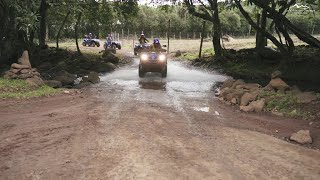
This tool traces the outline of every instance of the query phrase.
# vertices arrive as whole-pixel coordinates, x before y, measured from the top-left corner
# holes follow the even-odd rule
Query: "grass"
[[[55,94],[61,91],[62,90],[52,88],[45,85],[44,85],[40,87],[34,87],[28,84],[26,81],[22,80],[14,80],[4,79],[0,78],[0,98],[6,99],[9,98],[17,98],[21,99],[37,97],[47,96]]]
[[[267,91],[262,91],[259,96],[259,99],[263,98],[266,99],[266,103],[264,107],[265,111],[273,111],[275,110],[284,114],[285,116],[306,119],[314,119],[316,115],[312,113],[304,110],[298,106],[297,105],[297,100],[293,93],[279,93]]]

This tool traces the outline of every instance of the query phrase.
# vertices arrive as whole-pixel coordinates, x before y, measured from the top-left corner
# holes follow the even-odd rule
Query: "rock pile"
[[[4,78],[11,79],[23,79],[27,81],[30,85],[36,86],[40,86],[44,84],[39,72],[34,68],[32,68],[29,58],[29,56],[28,51],[24,51],[21,57],[20,59],[19,57],[18,63],[14,63],[11,65],[11,69],[6,72],[5,73]]]
[[[291,93],[296,100],[297,103],[309,103],[318,99],[314,92],[302,92],[295,86],[291,87],[285,82],[280,78],[282,72],[276,71],[271,74],[271,80],[267,86],[263,87],[259,84],[247,83],[240,79],[240,80],[229,79],[224,82],[219,93],[216,94],[222,102],[232,105],[239,105],[240,110],[247,112],[261,112],[263,109],[266,101],[263,97],[262,92],[270,91],[280,93]],[[281,116],[284,115],[273,110],[272,113]]]
[[[238,105],[240,106],[240,110],[242,110],[246,112],[251,112],[253,111],[257,112],[261,112],[264,106],[265,101],[266,100],[262,99],[257,100],[258,95],[259,95],[262,90],[262,89],[261,85],[257,84],[250,83],[246,83],[242,80],[237,80],[229,79],[223,83],[222,88],[219,95],[221,101],[223,101],[227,103],[228,104]]]

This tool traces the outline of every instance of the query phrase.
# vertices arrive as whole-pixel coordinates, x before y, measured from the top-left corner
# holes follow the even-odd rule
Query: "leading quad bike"
[[[139,71],[139,77],[144,77],[145,73],[148,72],[159,72],[163,78],[167,77],[167,54],[164,52],[159,51],[155,52],[150,51],[148,52],[141,52],[140,56]]]

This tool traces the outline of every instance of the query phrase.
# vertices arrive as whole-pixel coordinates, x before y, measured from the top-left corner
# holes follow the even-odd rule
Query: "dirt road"
[[[216,82],[223,81],[226,77],[201,71],[186,68],[177,62],[169,62],[168,79],[161,79],[157,74],[147,74],[145,78],[139,79],[137,73],[137,62],[100,78],[101,83],[88,89],[81,94],[63,95],[26,101],[7,100],[0,102],[0,179],[185,179],[320,179],[320,152],[290,143],[280,139],[300,129],[310,129],[315,140],[314,147],[319,145],[319,129],[313,129],[305,122],[298,120],[272,117],[262,114],[255,115],[238,112],[234,109],[221,104],[214,97],[212,89]]]

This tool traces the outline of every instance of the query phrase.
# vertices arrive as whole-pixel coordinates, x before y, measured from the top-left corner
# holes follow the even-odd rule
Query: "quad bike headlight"
[[[141,60],[148,60],[148,55],[146,54],[141,54],[141,58],[140,56]]]
[[[163,62],[164,61],[166,60],[166,55],[162,54],[160,55],[159,56],[159,60]]]

